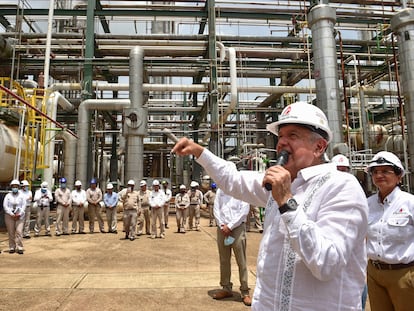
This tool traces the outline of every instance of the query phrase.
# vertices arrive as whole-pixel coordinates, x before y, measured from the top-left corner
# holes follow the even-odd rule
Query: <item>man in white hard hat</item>
[[[85,234],[84,227],[84,219],[85,205],[87,205],[86,191],[82,187],[82,183],[80,180],[76,180],[74,185],[75,189],[71,191],[72,201],[72,209],[73,213],[72,218],[72,234],[78,233],[81,234]],[[79,231],[77,231],[78,227],[79,222]]]
[[[103,205],[103,194],[101,189],[97,185],[97,180],[93,177],[90,182],[90,187],[86,191],[87,204],[88,210],[89,224],[89,228],[90,234],[94,234],[95,218],[97,219],[99,228],[101,233],[106,233],[104,229],[104,222],[101,214],[101,210]]]
[[[123,189],[119,194],[119,198],[123,205],[123,223],[125,234],[125,239],[129,239],[133,242],[135,240],[137,220],[138,216],[140,212],[139,207],[139,201],[138,192],[134,190],[135,184],[135,180],[129,180],[127,184],[127,188]]]
[[[56,222],[56,236],[60,236],[61,234],[65,235],[69,235],[69,215],[71,210],[72,202],[71,191],[67,187],[67,180],[63,176],[60,180],[60,186],[55,192],[55,197],[57,205],[57,209],[56,211],[57,215]]]
[[[150,225],[151,221],[150,219],[151,217],[149,200],[151,193],[151,191],[147,189],[147,183],[145,180],[141,180],[140,183],[140,189],[138,192],[139,202],[139,206],[141,213],[139,217],[138,218],[138,230],[137,234],[142,236],[143,232],[144,223],[145,221],[145,231],[146,235],[150,235],[151,233],[151,229]]]
[[[32,192],[30,189],[30,185],[28,181],[26,180],[22,180],[20,185],[22,194],[25,196],[26,200],[26,206],[24,224],[23,234],[23,238],[27,239],[31,239],[30,232],[30,228],[31,212],[33,196]]]
[[[22,240],[26,202],[26,197],[19,191],[20,185],[19,180],[13,180],[10,182],[11,192],[7,193],[3,201],[4,217],[7,229],[8,234],[9,246],[9,253],[12,254],[16,252],[16,250],[19,255],[24,253]]]
[[[252,310],[307,310],[311,311],[354,310],[361,310],[361,297],[365,282],[366,259],[365,240],[367,229],[367,201],[365,195],[356,178],[351,174],[338,171],[331,163],[325,163],[324,154],[332,137],[326,116],[319,108],[310,104],[299,102],[285,107],[277,121],[268,125],[267,129],[279,137],[276,148],[279,155],[287,151],[288,157],[286,164],[272,166],[264,172],[246,171],[237,171],[234,166],[187,138],[182,138],[175,146],[172,151],[179,155],[194,155],[197,161],[216,182],[219,188],[236,198],[254,205],[266,207],[264,230],[257,261],[257,275],[252,306]]]
[[[117,234],[117,207],[119,199],[118,193],[114,191],[114,187],[112,183],[108,183],[106,187],[106,194],[105,192],[103,201],[105,205],[108,228],[108,232],[111,233]]]
[[[34,229],[35,233],[35,237],[39,236],[41,229],[42,221],[44,221],[45,227],[45,235],[50,237],[50,225],[49,221],[50,207],[50,203],[54,200],[51,192],[48,188],[48,184],[45,180],[41,185],[40,189],[36,190],[34,197],[34,203],[36,206],[37,212],[36,223]]]
[[[182,184],[179,188],[179,192],[175,197],[175,208],[176,212],[177,230],[178,233],[185,233],[185,228],[187,213],[188,208],[190,205],[190,200],[187,193],[186,188],[186,186]]]
[[[190,199],[190,205],[188,211],[188,229],[191,230],[195,227],[196,231],[200,231],[200,211],[201,205],[203,201],[203,196],[202,192],[198,189],[199,185],[197,181],[192,181],[190,184],[190,189],[187,193]]]
[[[164,192],[165,196],[165,201],[163,209],[164,209],[164,214],[165,228],[168,229],[169,208],[171,199],[172,197],[172,193],[171,189],[168,188],[168,182],[167,180],[163,180],[162,183],[162,191]]]
[[[165,238],[164,217],[164,213],[163,208],[165,201],[165,195],[163,191],[160,191],[160,184],[159,180],[155,179],[152,183],[153,188],[150,195],[149,202],[151,210],[151,217],[152,215],[151,224],[151,238],[154,239],[157,237],[157,219],[160,230],[159,238]]]
[[[346,172],[350,172],[350,164],[349,159],[345,156],[341,154],[338,154],[333,157],[332,156],[331,162],[335,164],[338,170]]]

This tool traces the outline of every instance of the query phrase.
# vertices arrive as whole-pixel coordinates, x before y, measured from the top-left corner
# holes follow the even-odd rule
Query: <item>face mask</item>
[[[25,186],[24,189],[25,191],[29,191],[29,187],[27,186]]]
[[[41,188],[41,192],[44,193],[48,192],[47,191],[47,189],[45,188]]]
[[[61,188],[64,189],[66,188],[66,184],[61,184]]]
[[[128,191],[131,192],[132,192],[132,187],[128,187]]]
[[[15,193],[17,193],[19,189],[17,188],[12,188],[12,192]]]

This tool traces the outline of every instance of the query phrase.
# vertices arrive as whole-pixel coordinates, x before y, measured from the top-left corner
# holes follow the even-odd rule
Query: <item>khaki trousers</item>
[[[199,229],[200,221],[200,205],[198,205],[190,204],[188,214],[188,218],[189,229],[192,229],[193,227],[194,219],[195,217],[195,225],[196,229]]]
[[[150,222],[151,217],[151,213],[149,209],[149,207],[142,207],[140,216],[138,218],[138,233],[141,234],[143,233],[144,222],[145,220],[145,232],[146,234],[150,234],[151,233],[151,229],[150,225],[151,221]]]
[[[169,212],[169,208],[170,204],[169,202],[165,204],[164,204],[163,208],[164,212],[164,220],[166,227],[168,224]]]
[[[76,205],[72,205],[73,216],[72,221],[72,233],[76,233],[77,229],[77,225],[79,222],[79,233],[85,232],[84,231],[84,213],[85,209],[83,205],[81,206]]]
[[[31,204],[27,204],[26,206],[25,213],[24,224],[23,235],[24,237],[29,236],[30,236],[30,225],[31,213],[31,209],[32,205]]]
[[[376,311],[413,311],[414,295],[414,266],[403,269],[393,270],[382,270],[375,268],[369,259],[367,273],[368,294],[370,303],[371,310]]]
[[[164,231],[165,231],[164,222],[164,213],[163,208],[152,208],[151,212],[152,220],[151,218],[151,223],[152,227],[151,234],[156,236],[157,234],[157,218],[159,222],[160,231],[160,234],[161,236],[165,234]]]
[[[56,234],[69,233],[69,215],[71,210],[71,206],[65,207],[62,205],[58,204],[57,209],[56,231]]]
[[[44,220],[45,226],[46,234],[49,234],[50,232],[50,225],[49,220],[50,208],[49,206],[45,207],[41,207],[37,206],[37,210],[36,223],[34,230],[36,235],[38,235],[40,233],[42,222],[42,220]]]
[[[99,204],[88,204],[89,227],[90,231],[90,232],[94,232],[94,228],[95,218],[96,216],[98,223],[100,231],[104,231],[104,224],[103,219],[101,215],[101,205]]]
[[[129,238],[135,238],[135,234],[137,219],[137,211],[138,210],[134,209],[123,210],[123,220],[124,230],[126,234],[127,234]]]
[[[20,218],[16,220],[10,215],[9,214],[5,214],[5,221],[8,233],[9,247],[10,250],[16,250],[16,246],[18,251],[19,250],[23,250],[23,246],[22,241],[23,234],[24,218]]]
[[[230,291],[232,290],[231,273],[231,251],[233,250],[235,257],[239,270],[240,289],[242,296],[249,295],[248,278],[248,273],[246,261],[246,231],[244,223],[239,226],[233,229],[231,235],[235,239],[232,245],[226,246],[224,245],[224,241],[225,237],[219,227],[217,227],[217,242],[219,254],[220,266],[220,284],[225,290]]]
[[[117,207],[111,208],[106,207],[106,215],[108,227],[108,231],[111,232],[117,231]]]
[[[177,229],[181,231],[185,230],[186,221],[187,215],[187,208],[182,208],[184,209],[178,208],[176,208],[176,213]]]

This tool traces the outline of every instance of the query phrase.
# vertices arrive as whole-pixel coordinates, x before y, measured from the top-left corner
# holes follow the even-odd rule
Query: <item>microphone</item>
[[[289,155],[289,154],[286,150],[281,150],[277,158],[275,166],[276,165],[284,166],[288,161]],[[269,183],[267,183],[266,182],[265,187],[268,191],[271,191],[272,189],[272,185]]]

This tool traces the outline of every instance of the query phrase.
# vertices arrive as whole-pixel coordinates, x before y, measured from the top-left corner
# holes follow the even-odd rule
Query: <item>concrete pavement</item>
[[[216,239],[216,228],[208,226],[208,219],[201,217],[201,232],[189,231],[184,234],[176,232],[175,215],[170,215],[166,238],[152,240],[146,235],[138,237],[135,241],[125,240],[122,230],[122,222],[118,221],[118,234],[104,234],[96,232],[92,234],[63,236],[54,236],[54,225],[51,237],[43,236],[24,240],[25,254],[21,255],[8,253],[7,232],[0,233],[0,299],[0,310],[149,310],[193,310],[216,310],[225,308],[227,311],[246,310],[250,309],[241,303],[237,265],[233,259],[232,264],[232,276],[234,297],[220,301],[210,298],[215,290],[219,289],[219,266]],[[248,233],[248,255],[249,285],[254,291],[256,259],[261,234],[255,231]]]

